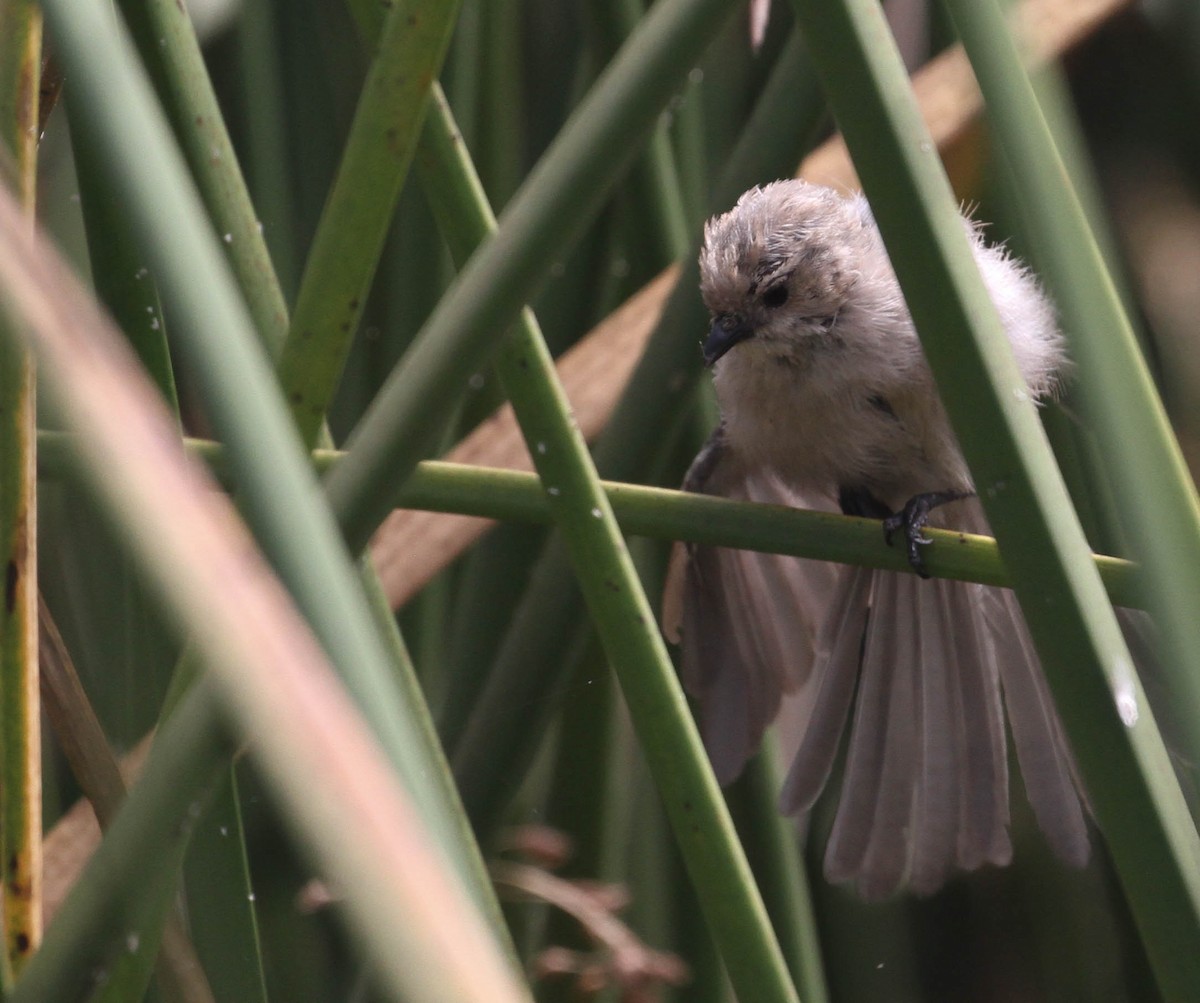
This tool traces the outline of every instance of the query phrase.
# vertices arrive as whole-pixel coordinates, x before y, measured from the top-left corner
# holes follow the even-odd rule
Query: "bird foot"
[[[933,542],[922,533],[933,510],[939,506],[971,496],[972,492],[949,491],[923,493],[913,496],[900,512],[894,513],[883,520],[885,542],[890,546],[894,534],[899,530],[904,529],[909,564],[920,578],[930,578],[925,568],[920,548]]]

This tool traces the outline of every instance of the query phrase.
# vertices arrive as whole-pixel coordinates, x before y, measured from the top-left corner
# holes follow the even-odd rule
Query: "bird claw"
[[[883,520],[885,542],[891,547],[893,535],[903,528],[905,535],[908,561],[915,573],[922,578],[931,577],[925,568],[920,548],[934,542],[922,533],[933,510],[941,505],[969,497],[971,492],[943,491],[923,493],[913,496],[900,512],[892,514]]]

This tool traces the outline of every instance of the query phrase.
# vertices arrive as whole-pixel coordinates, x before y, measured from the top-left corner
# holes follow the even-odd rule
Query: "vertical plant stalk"
[[[1029,221],[1026,236],[1039,259],[1064,323],[1078,374],[1079,393],[1103,447],[1100,454],[1138,563],[1143,567],[1146,596],[1163,644],[1162,668],[1180,705],[1200,709],[1200,564],[1200,500],[1169,420],[1086,215],[999,8],[990,0],[946,3],[989,102],[989,119],[998,139],[997,148],[1019,184]],[[1187,746],[1179,751],[1190,762],[1200,761],[1200,712],[1180,714]]]
[[[179,142],[242,293],[260,339],[272,354],[279,351],[287,329],[287,307],[265,241],[222,115],[186,5],[175,0],[120,0],[120,7]]]
[[[41,941],[41,831],[40,714],[38,688],[36,515],[36,410],[33,357],[12,338],[0,345],[0,559],[4,564],[4,599],[0,614],[0,873],[3,877],[3,950],[0,959],[0,990],[8,987]],[[0,0],[0,155],[13,169],[13,176],[0,179],[12,187],[32,229],[34,217],[42,24],[39,8],[32,0]],[[0,324],[19,322],[0,317]]]
[[[506,393],[511,400],[608,660],[618,676],[643,749],[732,982],[741,999],[784,1001],[797,999],[780,949],[708,761],[666,648],[583,438],[573,420],[550,355],[531,311],[526,308],[498,353],[497,370]],[[461,262],[495,229],[495,220],[440,92],[435,89],[419,162],[423,184],[454,256]]]
[[[465,749],[454,760],[467,803],[473,790],[487,807],[480,814],[490,814],[510,796],[533,755],[550,715],[530,715],[518,707],[547,705],[544,694],[561,692],[566,680],[566,646],[583,607],[560,549],[548,547],[539,559],[500,651],[489,681],[466,729],[475,751]],[[597,447],[597,467],[626,481],[642,477],[660,438],[646,435],[646,429],[669,427],[680,409],[690,407],[694,382],[701,369],[695,334],[705,328],[705,312],[698,293],[698,241],[678,282],[669,272],[659,279],[662,291],[675,284],[653,334]],[[777,66],[739,142],[718,189],[717,199],[731,199],[754,182],[792,171],[823,113],[815,76],[801,52],[799,38],[792,37],[785,50],[789,60]],[[614,356],[637,353],[635,346],[613,347],[610,341],[602,365],[612,368],[619,364]],[[489,700],[489,694],[505,694],[504,701]],[[519,741],[500,737],[518,735]]]
[[[678,260],[688,251],[691,234],[683,199],[679,170],[669,128],[670,115],[665,115],[648,140],[646,151],[632,169],[628,185],[636,212],[645,216],[640,229],[650,244],[648,259],[656,266]],[[635,30],[644,12],[641,0],[594,0],[588,6],[588,12],[595,26],[604,57],[608,59]]]
[[[169,0],[121,0],[132,34],[151,75],[231,266],[261,342],[275,359],[282,353],[289,325],[286,306],[189,17],[184,7]],[[435,0],[432,13],[423,14],[424,28],[390,49],[391,60],[376,61],[382,66],[372,98],[403,96],[415,89],[423,98],[401,105],[412,120],[403,124],[401,115],[387,116],[374,101],[367,134],[372,141],[382,135],[387,156],[402,160],[405,128],[416,130],[427,82],[420,82],[424,72],[432,78],[440,61],[404,82],[407,66],[395,56],[412,57],[411,45],[436,38],[437,16],[451,18],[456,3],[440,4]],[[394,677],[406,688],[403,698],[420,723],[409,730],[420,732],[436,764],[424,772],[451,803],[455,795],[431,725],[409,663],[393,662]],[[479,852],[472,839],[468,845],[442,840],[452,854],[461,849],[470,886],[493,924],[497,937],[508,943],[493,890],[486,880]],[[403,646],[391,617],[380,627],[393,654]],[[353,247],[354,232],[334,226],[340,252]],[[368,222],[375,224],[391,214],[372,203]],[[361,270],[367,277],[354,276],[366,289],[378,249]],[[337,326],[332,335],[348,344],[354,326]],[[320,420],[305,427],[306,437],[324,439]],[[363,566],[367,591],[375,589],[373,570]],[[405,14],[422,13],[421,0],[413,0],[404,9]],[[364,182],[361,173],[351,171],[350,190]],[[423,45],[417,45],[420,59],[433,58]],[[216,807],[229,806],[229,796],[222,792]],[[410,27],[398,10],[392,23]],[[332,391],[337,375],[326,380]],[[472,835],[460,829],[458,835],[468,838]],[[454,825],[454,812],[446,814]]]
[[[129,341],[172,411],[178,415],[179,407],[175,381],[165,330],[165,320],[154,280],[129,227],[129,219],[96,163],[96,151],[78,120],[83,111],[77,101],[67,101],[66,109],[93,284],[97,294]]]
[[[157,883],[158,899],[140,914],[139,951],[123,961],[104,991],[118,998],[140,996],[153,973],[165,997],[173,1003],[200,1003],[213,1000],[207,973],[222,980],[222,986],[249,969],[248,982],[261,981],[261,954],[255,932],[255,899],[249,873],[241,870],[236,887],[225,879],[244,859],[244,834],[235,802],[236,780],[232,769],[230,781],[219,786],[207,813],[180,851],[185,861],[182,896],[194,942],[187,936],[178,903],[178,881]],[[94,286],[178,420],[179,406],[163,313],[154,276],[132,229],[132,220],[106,175],[96,145],[79,119],[86,112],[79,101],[68,101],[67,108]],[[189,21],[176,9],[166,14],[176,25],[170,46],[161,45],[151,54],[159,69],[161,93],[177,102],[187,99],[198,110],[183,122],[180,131],[211,133],[209,157],[192,164],[193,173],[207,175],[207,193],[226,214],[239,204],[240,176],[217,112],[205,104],[213,95],[189,58],[199,59]],[[125,790],[105,809],[88,783],[80,781],[105,829]],[[231,259],[254,260],[247,227],[238,227],[238,255],[231,240],[226,242]],[[60,737],[81,720],[77,714],[66,722],[53,722]],[[269,277],[264,277],[258,290],[260,305],[270,299]],[[225,996],[251,1002],[264,996],[241,991]],[[225,858],[211,852],[199,866],[195,862],[203,849],[218,846]],[[205,940],[203,934],[216,925],[221,936]],[[43,610],[43,644],[49,613]],[[221,868],[213,858],[235,861]],[[75,774],[85,763],[70,761]],[[203,920],[216,913],[211,925]],[[150,15],[133,11],[144,20]],[[192,871],[204,867],[199,877]]]
[[[412,793],[443,852],[480,903],[495,897],[490,887],[477,881],[476,847],[463,847],[461,822],[455,805],[447,798],[437,750],[430,748],[414,709],[396,687],[394,661],[366,599],[359,577],[297,436],[274,375],[170,134],[128,41],[100,0],[46,0],[44,7],[69,72],[79,84],[73,94],[85,104],[87,125],[156,273],[164,303],[172,318],[172,346],[186,358],[216,431],[228,446],[243,515],[344,679],[387,756]]]
[[[969,4],[946,2],[989,104],[989,117],[1004,164],[1021,189],[1026,235],[1057,302],[1077,365],[1080,396],[1097,435],[1106,481],[1111,484],[1132,554],[1140,562],[1147,605],[1155,619],[1161,666],[1172,706],[1184,709],[1171,717],[1182,760],[1193,763],[1200,749],[1200,717],[1197,713],[1200,631],[1195,614],[1200,598],[1200,500],[1125,311],[1001,10],[992,0]],[[1182,807],[1171,810],[1179,796],[1149,741],[1154,737],[1143,693],[1139,693],[1127,732],[1141,775],[1128,776],[1128,766],[1108,748],[1106,785],[1095,784],[1082,754],[1080,760],[1159,986],[1167,998],[1190,999],[1200,978],[1196,949],[1200,936],[1200,852],[1193,820]],[[1161,832],[1136,817],[1149,807],[1158,810]],[[1063,716],[1074,741],[1070,711]],[[1051,676],[1057,698],[1063,685]]]
[[[1081,771],[1096,818],[1108,844],[1165,995],[1190,999],[1200,981],[1200,842],[1111,607],[1105,597],[1086,542],[994,306],[979,274],[952,194],[883,16],[875,0],[793,0],[801,27],[857,166],[945,405],[976,482]],[[979,47],[998,51],[1008,35],[1002,21],[978,36]],[[1058,178],[1057,200],[1069,199],[1060,167],[1049,164]],[[1013,114],[1020,131],[1031,127],[1021,114]]]
[[[376,270],[403,182],[406,178],[425,113],[429,86],[440,72],[458,11],[458,0],[398,0],[387,15],[360,99],[339,169],[310,249],[288,335],[277,368],[293,417],[305,443],[314,444],[339,380]]]
[[[288,149],[287,95],[284,81],[280,23],[277,12],[271,3],[252,3],[241,6],[236,27],[239,75],[243,97],[245,121],[244,171],[260,217],[264,224],[264,241],[269,248],[284,296],[291,300],[296,290],[300,266],[292,172]],[[286,320],[279,334],[281,340],[286,332]]]
[[[41,651],[41,689],[46,715],[75,778],[91,804],[102,832],[108,829],[127,793],[121,769],[83,688],[72,659],[48,607],[39,596],[39,628]],[[164,885],[157,915],[150,914],[146,928],[137,932],[141,944],[135,969],[118,989],[127,996],[143,995],[154,955],[149,946],[161,928],[161,947],[156,967],[160,985],[166,989],[166,998],[177,1003],[212,1003],[213,998],[203,969],[178,915],[173,911],[175,883]],[[161,918],[166,913],[165,927]]]
[[[287,320],[282,297],[222,118],[188,13],[180,5],[152,0],[128,0],[121,5],[189,164],[212,220],[225,237],[223,244],[263,342],[279,342]],[[110,996],[141,996],[155,968],[160,989],[175,1003],[212,1000],[205,970],[227,981],[248,969],[261,980],[261,954],[255,936],[254,895],[248,872],[236,888],[206,873],[198,880],[190,872],[200,848],[216,845],[234,862],[218,872],[223,878],[243,861],[244,833],[233,800],[237,784],[232,774],[209,801],[209,811],[178,850],[184,862],[182,897],[195,942],[188,939],[177,904],[179,879],[154,882],[156,897],[138,913],[140,951],[122,958],[104,992]],[[67,105],[93,279],[98,296],[104,301],[178,420],[179,405],[156,278],[135,233],[133,218],[103,169],[103,155],[81,119],[87,112],[82,101],[70,100]],[[221,937],[205,940],[205,917],[218,911]],[[106,829],[108,825],[92,792],[84,785]],[[263,997],[244,992],[235,997],[249,1002]],[[209,871],[215,871],[212,853],[202,864]],[[214,940],[221,947],[233,944],[225,954],[211,947]],[[213,836],[219,825],[225,835]]]
[[[830,993],[826,984],[818,925],[802,854],[803,839],[794,821],[779,814],[777,801],[786,771],[781,761],[776,736],[771,735],[759,753],[749,762],[742,776],[728,794],[746,851],[759,878],[768,912],[776,929],[790,970],[805,1003],[829,1003]]]
[[[21,329],[40,352],[47,379],[67,426],[81,434],[82,470],[168,610],[202,648],[209,673],[168,722],[217,747],[212,706],[199,720],[187,710],[203,706],[212,679],[244,733],[255,736],[254,749],[294,826],[345,894],[348,913],[393,997],[427,1003],[473,1000],[504,1003],[528,999],[436,840],[340,679],[322,647],[227,499],[184,457],[171,421],[125,346],[49,244],[22,230],[12,200],[0,192],[0,289],[27,322]],[[121,893],[132,872],[115,875],[98,866],[104,845],[54,926],[63,932],[51,957],[49,938],[20,982],[17,998],[31,1003],[78,997],[80,978],[94,974],[95,946],[124,929],[119,924],[130,900]],[[178,778],[190,774],[202,786],[214,772],[183,760],[155,768],[154,756],[105,841],[111,852],[134,832],[168,844],[185,829],[191,801]],[[146,789],[175,803],[147,819]],[[125,857],[126,867],[146,868],[146,859]],[[94,17],[84,23],[91,38],[100,30]],[[216,747],[208,762],[221,766],[224,758]],[[87,908],[71,905],[91,896]],[[63,38],[63,20],[53,22]]]

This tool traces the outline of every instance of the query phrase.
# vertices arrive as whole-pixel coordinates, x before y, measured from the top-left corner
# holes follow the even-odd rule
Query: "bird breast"
[[[834,493],[844,487],[863,487],[895,510],[913,495],[926,491],[970,488],[970,478],[933,386],[928,381],[885,381],[882,385],[838,378],[836,359],[810,359],[805,363],[749,345],[732,350],[713,370],[728,445],[750,469],[765,465],[798,490]]]

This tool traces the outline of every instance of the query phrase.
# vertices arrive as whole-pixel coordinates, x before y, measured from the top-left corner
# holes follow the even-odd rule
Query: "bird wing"
[[[763,733],[778,712],[782,695],[799,687],[811,674],[816,631],[825,615],[839,570],[834,565],[786,556],[707,546],[676,544],[663,598],[663,630],[668,638],[681,644],[681,673],[686,690],[697,700],[700,730],[719,782],[732,782],[759,747]],[[747,475],[727,449],[719,428],[691,467],[683,489],[739,500],[813,507],[771,475]],[[826,499],[820,507],[833,508],[832,502]]]

